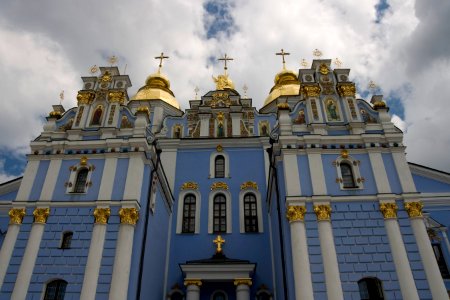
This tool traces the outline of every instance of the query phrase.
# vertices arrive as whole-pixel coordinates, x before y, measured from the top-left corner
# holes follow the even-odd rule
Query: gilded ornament
[[[293,206],[289,205],[287,211],[286,216],[289,222],[302,221],[304,220],[304,218],[306,211],[306,207],[304,206],[297,205]]]
[[[150,113],[149,108],[146,106],[139,106],[136,111],[136,114],[141,113],[146,113],[148,116]]]
[[[355,84],[353,83],[338,83],[337,88],[338,92],[340,96],[344,96],[355,97],[356,89]]]
[[[78,105],[85,104],[91,104],[95,97],[95,93],[94,93],[90,91],[79,91],[77,97]]]
[[[347,150],[342,150],[341,153],[341,157],[345,159],[347,159],[349,156],[349,154]]]
[[[62,115],[61,112],[55,111],[53,111],[49,113],[49,118],[53,118],[60,119]]]
[[[422,217],[422,212],[423,204],[420,202],[405,202],[404,206],[410,218],[411,217]]]
[[[135,208],[121,208],[119,211],[119,215],[121,224],[136,225],[137,222],[139,218],[139,211]]]
[[[181,189],[182,190],[198,190],[199,186],[196,182],[186,182],[182,184]]]
[[[95,224],[107,224],[108,220],[110,216],[110,212],[111,212],[110,208],[96,208],[93,213],[93,214],[95,218]]]
[[[320,94],[321,89],[318,84],[312,84],[308,85],[301,85],[302,91],[307,97],[318,97]]]
[[[252,285],[252,281],[251,278],[237,278],[234,280],[234,284],[235,286],[244,285],[250,286]]]
[[[219,189],[228,190],[228,185],[224,182],[214,182],[211,186],[211,190],[215,190]]]
[[[23,220],[24,217],[26,213],[25,208],[11,208],[8,214],[10,218],[10,220],[9,224],[22,224]]]
[[[222,253],[223,249],[222,248],[222,244],[224,244],[226,242],[219,234],[216,239],[213,240],[213,243],[216,244],[216,253]]]
[[[277,106],[278,110],[290,110],[289,104],[285,102],[281,103],[280,102]]]
[[[229,79],[228,75],[218,75],[217,79],[215,76],[212,77],[216,85],[216,90],[233,89],[234,89],[234,84],[231,79]]]
[[[242,183],[240,189],[242,190],[249,189],[253,189],[258,190],[258,187],[256,182],[252,181],[249,181]]]
[[[195,285],[199,287],[202,285],[202,281],[199,279],[187,279],[184,281],[184,285],[187,286],[191,285]]]
[[[323,55],[321,51],[320,50],[316,48],[313,52],[313,55],[318,58],[319,58]]]
[[[112,80],[112,78],[109,72],[107,70],[101,78],[100,76],[100,81],[103,82],[111,82]]]
[[[45,224],[49,215],[50,211],[50,209],[48,208],[36,208],[33,212],[34,219],[34,223],[36,223]]]
[[[396,203],[390,202],[392,203],[381,203],[380,206],[380,210],[382,213],[385,219],[390,219],[395,218],[397,217],[397,213],[398,207]]]
[[[86,156],[82,156],[84,157],[81,157],[80,161],[80,165],[82,166],[86,166],[87,164],[88,158]]]
[[[326,220],[326,221],[330,220],[331,214],[331,206],[328,204],[324,205],[315,205],[314,207],[314,211],[316,214],[318,221],[321,221]]]
[[[231,101],[227,92],[217,92],[212,94],[212,99],[210,103],[210,106],[213,107],[222,107],[227,106],[227,107],[231,105]]]
[[[125,93],[122,91],[110,91],[108,94],[108,98],[111,103],[116,102],[122,104],[124,104],[125,100]]]
[[[219,144],[218,146],[217,144],[216,151],[218,152],[222,152],[223,151],[223,147]]]
[[[385,108],[387,107],[385,102],[382,101],[378,101],[373,104],[373,108],[376,110],[380,108]]]
[[[319,70],[321,74],[326,75],[329,73],[329,69],[326,64],[321,64]]]

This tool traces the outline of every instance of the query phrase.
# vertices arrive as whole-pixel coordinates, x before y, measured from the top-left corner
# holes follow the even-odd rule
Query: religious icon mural
[[[294,121],[295,124],[305,124],[306,120],[305,119],[305,114],[304,109],[300,109],[297,117]]]
[[[327,117],[329,121],[340,121],[339,107],[336,101],[330,98],[331,99],[327,99],[325,103],[326,105],[326,109]]]

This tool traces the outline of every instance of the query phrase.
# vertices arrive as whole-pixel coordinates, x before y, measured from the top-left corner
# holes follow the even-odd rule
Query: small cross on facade
[[[281,52],[275,54],[277,55],[281,55],[282,57],[283,69],[285,69],[285,56],[290,55],[290,53],[284,52],[284,49],[281,49]]]
[[[221,253],[222,251],[222,244],[226,243],[225,242],[225,241],[219,234],[216,239],[213,240],[213,243],[216,244],[217,248],[216,249],[216,253]]]
[[[220,61],[224,61],[224,72],[226,76],[227,73],[227,61],[235,60],[232,58],[227,56],[227,55],[225,52],[224,57],[217,59]]]
[[[162,65],[163,59],[167,59],[169,58],[168,56],[164,56],[164,54],[165,53],[161,52],[160,56],[158,56],[153,58],[158,59],[160,60],[159,65],[159,70],[157,71],[160,71],[162,67]]]
[[[194,90],[195,94],[195,100],[198,100],[198,96],[199,88],[196,86]]]

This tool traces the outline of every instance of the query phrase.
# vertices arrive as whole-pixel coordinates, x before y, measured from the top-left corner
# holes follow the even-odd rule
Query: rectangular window
[[[225,233],[226,231],[226,200],[225,196],[220,194],[220,195],[215,196],[214,200],[213,209],[213,232],[216,233]]]
[[[440,244],[432,244],[433,250],[439,267],[441,274],[444,279],[450,279],[450,274],[445,260],[443,254],[442,249]]]
[[[184,200],[183,209],[182,233],[194,233],[195,231],[195,222],[196,204],[196,200],[194,195],[187,195]]]

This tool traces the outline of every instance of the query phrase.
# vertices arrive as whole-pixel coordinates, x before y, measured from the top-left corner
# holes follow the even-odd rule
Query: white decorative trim
[[[16,198],[17,201],[27,201],[29,198],[34,181],[35,181],[37,172],[39,167],[40,161],[34,160],[29,160],[26,167],[25,172],[22,179],[20,181],[20,185]]]
[[[67,183],[66,189],[66,193],[74,193],[76,185],[76,181],[78,174],[81,170],[86,169],[88,170],[88,173],[84,190],[82,193],[87,193],[88,189],[89,189],[91,180],[92,174],[95,168],[95,166],[91,164],[82,165],[80,161],[79,163],[74,166],[71,167],[70,171],[69,180],[65,183]],[[45,200],[50,200],[48,199],[42,199]]]
[[[340,156],[335,160],[335,165],[337,174],[337,178],[340,179],[339,183],[341,191],[342,190],[352,190],[363,189],[364,187],[362,178],[359,169],[359,161],[355,159],[349,155],[347,158],[342,158],[344,157]],[[341,171],[341,167],[339,166],[343,163],[347,163],[351,168],[353,177],[353,180],[357,186],[352,188],[348,188],[344,187],[343,181],[343,177]]]
[[[436,180],[447,184],[450,184],[450,174],[443,172],[438,170],[430,169],[426,167],[411,163],[408,162],[408,164],[409,168],[412,173],[413,174]]]
[[[195,223],[195,228],[194,233],[199,235],[200,231],[200,218],[201,198],[201,194],[199,191],[195,190],[182,190],[179,194],[178,199],[177,220],[176,229],[176,233],[178,234],[182,234],[183,212],[184,199],[188,194],[192,194],[195,196],[196,200]]]
[[[214,151],[216,152],[211,153],[210,158],[210,165],[209,178],[216,178],[215,175],[215,158],[220,155],[222,155],[224,158],[225,162],[224,167],[225,169],[224,176],[225,174],[224,178],[230,178],[229,156],[225,151],[220,151],[222,152]]]
[[[208,206],[208,233],[212,234],[213,232],[213,209],[214,197],[218,194],[222,194],[225,196],[226,200],[226,214],[227,228],[226,233],[232,233],[232,214],[231,199],[231,195],[229,191],[221,189],[211,191],[209,195]]]
[[[262,206],[261,195],[259,191],[252,188],[247,188],[249,189],[242,190],[240,191],[239,196],[239,217],[240,233],[246,233],[245,230],[245,225],[244,204],[244,196],[249,193],[254,195],[256,199],[257,209],[258,231],[259,233],[263,233],[263,225],[262,210]]]

